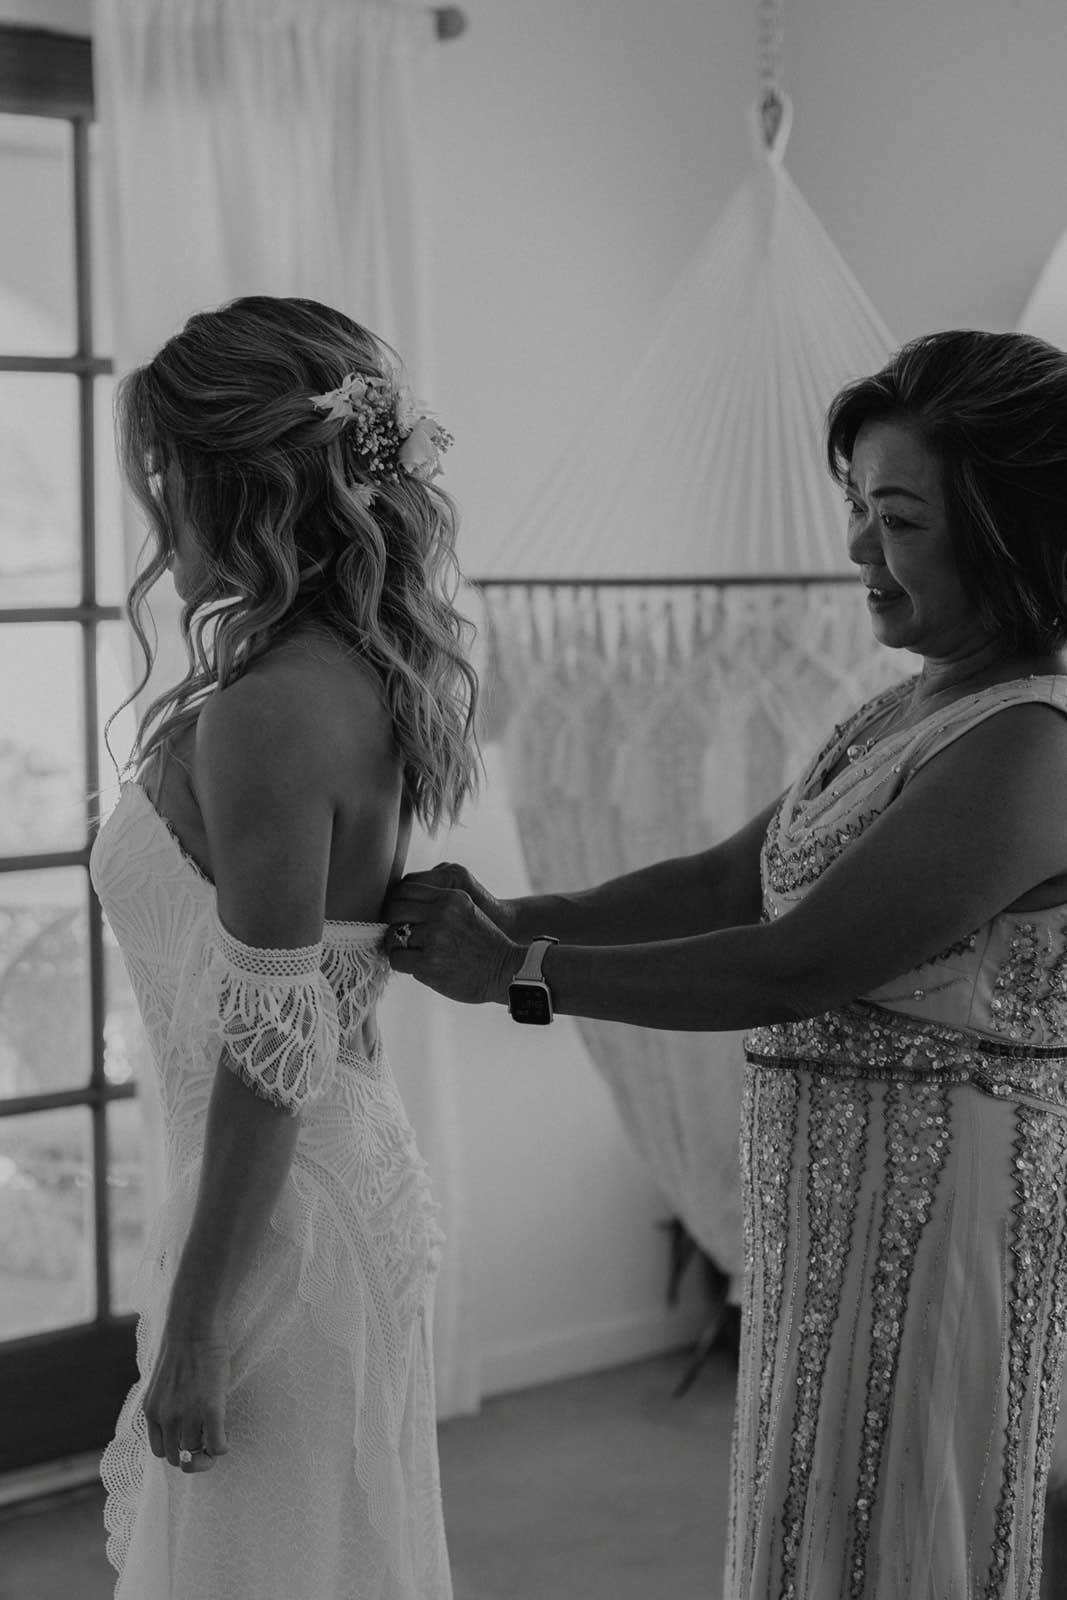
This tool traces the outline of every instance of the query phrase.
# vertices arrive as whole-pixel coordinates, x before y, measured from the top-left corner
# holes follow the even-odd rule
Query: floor
[[[671,1393],[688,1365],[685,1352],[488,1400],[477,1416],[447,1421],[440,1429],[441,1470],[456,1600],[687,1600],[720,1600],[735,1368],[728,1351],[715,1352],[683,1398]],[[93,1486],[57,1500],[0,1514],[0,1600],[112,1600],[113,1575],[103,1553],[101,1491]]]

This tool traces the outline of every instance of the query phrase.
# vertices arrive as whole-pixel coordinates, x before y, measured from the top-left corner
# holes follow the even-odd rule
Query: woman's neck
[[[998,641],[990,641],[967,655],[950,660],[925,659],[910,699],[910,709],[921,714],[928,704],[943,698],[960,698],[994,685],[1033,675],[1053,675],[1067,671],[1067,665],[1061,653],[1026,656],[1006,651]]]

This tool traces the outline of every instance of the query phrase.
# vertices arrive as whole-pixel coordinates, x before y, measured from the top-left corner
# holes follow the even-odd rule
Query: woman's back
[[[389,712],[373,670],[326,632],[308,630],[279,642],[252,664],[245,675],[268,698],[296,696],[323,730],[323,748],[329,751],[324,796],[334,814],[324,914],[332,921],[375,921],[390,887],[402,877],[411,835],[412,805],[404,787],[402,764],[395,746]],[[168,748],[168,760],[155,755],[142,778],[146,793],[187,854],[209,880],[217,881],[197,786],[196,725],[185,729]],[[263,741],[262,760],[265,766],[280,753],[269,737]]]

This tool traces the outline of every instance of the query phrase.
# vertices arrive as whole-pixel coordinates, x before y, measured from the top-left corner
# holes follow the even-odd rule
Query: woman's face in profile
[[[871,421],[861,427],[854,444],[847,490],[849,517],[848,551],[869,591],[867,604],[876,638],[890,648],[905,648],[935,660],[958,660],[988,642],[989,631],[963,587],[947,523],[938,460],[906,424]]]

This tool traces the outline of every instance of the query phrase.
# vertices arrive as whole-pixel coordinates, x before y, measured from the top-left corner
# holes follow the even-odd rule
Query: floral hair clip
[[[380,481],[399,481],[399,470],[428,483],[440,473],[440,454],[454,442],[453,436],[423,409],[406,387],[395,388],[387,379],[349,373],[338,388],[310,398],[312,406],[326,413],[328,419],[351,423],[352,447],[360,459],[360,468],[367,476]],[[369,506],[373,497],[373,490],[363,485],[362,503]]]

